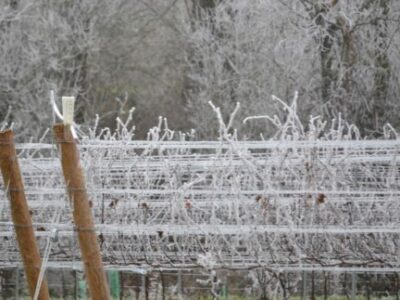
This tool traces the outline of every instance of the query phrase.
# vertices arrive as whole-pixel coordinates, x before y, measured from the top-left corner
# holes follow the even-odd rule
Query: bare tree
[[[2,63],[0,67],[1,123],[7,114],[21,136],[36,135],[50,125],[52,112],[48,104],[48,92],[53,89],[57,95],[72,94],[78,98],[77,122],[86,125],[99,113],[101,125],[113,126],[115,117],[127,115],[130,106],[137,106],[137,134],[144,139],[148,128],[157,121],[160,115],[167,117],[180,131],[195,127],[200,136],[214,137],[218,135],[208,102],[212,101],[220,107],[225,120],[238,101],[242,104],[235,126],[241,136],[266,138],[276,130],[269,122],[241,124],[240,119],[262,112],[281,114],[270,95],[275,94],[288,101],[297,89],[300,96],[299,113],[302,120],[321,113],[336,120],[340,114],[350,122],[357,124],[365,134],[374,134],[386,122],[391,122],[396,128],[400,125],[396,114],[399,104],[400,89],[398,85],[400,62],[398,54],[400,48],[399,27],[399,1],[380,0],[376,1],[365,0],[345,1],[338,0],[256,1],[225,0],[177,1],[144,0],[90,1],[9,0],[0,6],[0,58]]]

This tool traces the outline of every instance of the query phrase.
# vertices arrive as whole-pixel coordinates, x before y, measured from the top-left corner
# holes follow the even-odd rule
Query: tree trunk
[[[14,18],[18,11],[19,5],[19,0],[9,0],[4,4],[1,5],[4,6],[9,7],[9,12],[0,22],[0,34],[6,36],[10,35],[12,28],[12,22]],[[12,110],[8,112],[8,109],[11,104],[16,105],[14,97],[7,92],[5,93],[0,93],[2,100],[0,104],[0,127],[2,122],[6,122],[9,123],[13,122],[13,117]],[[16,81],[10,78],[7,81],[11,87],[15,88],[16,84]],[[2,11],[6,11],[6,7],[1,7]]]
[[[322,43],[320,46],[321,86],[321,99],[323,104],[326,109],[325,113],[330,117],[331,117],[335,114],[333,106],[333,99],[332,90],[337,85],[338,75],[338,68],[335,66],[334,43],[338,39],[337,32],[339,28],[336,23],[328,23],[325,18],[330,9],[336,5],[338,1],[332,1],[331,5],[325,4],[327,5],[315,4],[314,7],[314,14],[310,17],[315,18],[317,26],[321,26],[322,32],[326,32],[322,39]]]
[[[375,64],[376,68],[374,78],[374,89],[372,110],[375,129],[380,129],[384,125],[387,106],[387,99],[389,87],[389,83],[391,74],[389,56],[388,58],[387,50],[389,42],[388,35],[388,25],[386,20],[390,11],[390,0],[379,0],[379,7],[382,11],[382,16],[376,19],[375,22],[377,30],[375,40],[376,44],[375,59]]]
[[[214,22],[215,18],[214,11],[216,4],[216,0],[191,0],[189,5],[188,10],[190,20],[191,31],[194,32],[198,26],[206,26],[206,20],[209,20],[211,24],[208,25],[212,27],[212,32],[215,32]],[[184,99],[184,106],[186,107],[192,98],[196,97],[199,92],[199,88],[196,82],[190,77],[191,67],[187,66],[184,72],[183,95],[182,99]],[[196,68],[199,73],[203,70],[203,65],[202,61],[197,59],[196,52],[191,45],[187,45],[186,55],[191,66]]]

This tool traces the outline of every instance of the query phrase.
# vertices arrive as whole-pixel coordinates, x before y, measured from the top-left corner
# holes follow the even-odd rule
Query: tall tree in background
[[[72,58],[66,61],[62,71],[64,83],[60,83],[64,90],[59,92],[63,94],[67,94],[71,93],[76,95],[77,105],[77,110],[76,121],[83,124],[85,120],[85,108],[91,103],[88,100],[90,85],[88,81],[88,61],[92,44],[90,44],[92,38],[91,33],[91,23],[99,6],[102,5],[101,1],[97,1],[96,6],[89,5],[84,1],[64,1],[55,5],[61,5],[57,11],[58,20],[63,18],[65,23],[70,25],[69,29],[73,39],[68,39],[69,45],[64,45]]]
[[[210,32],[215,33],[215,12],[216,0],[202,0],[198,1],[193,0],[189,1],[185,1],[186,9],[188,14],[189,22],[190,26],[189,35],[195,32],[199,26],[210,26]],[[190,74],[191,70],[190,66],[191,67],[195,67],[197,72],[203,72],[203,62],[196,55],[196,49],[189,44],[187,49],[187,53],[186,57],[188,64],[185,70],[184,78],[183,97],[186,100],[185,103],[189,103],[191,97],[195,97],[199,92],[199,87],[195,80],[191,78]]]
[[[390,9],[392,0],[385,0],[373,1],[369,0],[364,3],[364,9],[370,9],[375,1],[375,9],[378,13],[372,20],[372,24],[375,28],[374,42],[375,46],[375,51],[373,52],[375,56],[375,67],[374,82],[372,103],[368,111],[371,119],[372,119],[376,128],[381,128],[386,120],[385,116],[385,112],[390,109],[387,102],[388,102],[390,80],[391,72],[390,61],[388,53],[391,41],[391,37],[389,35],[389,25],[388,27]]]
[[[116,117],[126,115],[130,106],[137,106],[136,122],[139,136],[144,139],[148,128],[157,122],[159,114],[165,116],[180,129],[185,130],[195,127],[203,138],[211,138],[217,134],[215,118],[208,103],[212,101],[220,107],[225,120],[238,101],[242,105],[235,125],[241,135],[257,139],[262,132],[265,138],[275,131],[274,125],[264,120],[243,124],[239,121],[254,114],[280,114],[280,105],[271,100],[272,93],[290,102],[295,91],[299,92],[298,112],[304,120],[310,115],[323,115],[329,119],[341,116],[362,128],[364,134],[375,134],[387,120],[399,129],[400,124],[395,111],[399,108],[400,40],[400,2],[387,0],[296,0],[243,1],[239,0],[118,0],[112,1],[98,0],[62,1],[50,0],[9,0],[0,5],[0,123],[4,120],[8,106],[13,108],[10,120],[15,122],[16,131],[22,136],[37,136],[51,124],[52,112],[48,102],[49,91],[54,89],[58,96],[65,94],[75,95],[78,100],[78,122],[86,126],[96,113],[100,115],[101,126],[112,126]]]
[[[139,114],[136,120],[142,138],[146,136],[147,129],[157,123],[158,116],[163,114],[169,117],[179,125],[183,111],[180,104],[182,56],[180,37],[180,24],[177,0],[166,1],[118,0],[114,1],[94,0],[71,1],[67,0],[19,0],[0,4],[0,22],[2,33],[0,37],[0,59],[2,63],[0,67],[0,97],[0,123],[2,123],[8,107],[12,106],[12,119],[7,120],[15,122],[14,127],[20,136],[38,136],[51,124],[52,112],[49,102],[49,91],[54,90],[57,96],[66,95],[74,95],[77,99],[77,122],[85,126],[99,113],[101,126],[114,126],[116,116],[127,114],[131,105],[137,105]],[[183,130],[185,121],[180,125]]]
[[[321,99],[325,114],[329,117],[337,117],[339,113],[345,118],[356,123],[365,134],[380,129],[388,119],[388,100],[391,77],[390,58],[388,54],[393,42],[398,39],[395,35],[391,36],[390,31],[396,33],[396,14],[391,16],[391,8],[398,13],[398,7],[394,7],[390,0],[375,1],[367,0],[354,1],[350,4],[340,0],[324,1],[318,1],[298,0],[304,5],[305,9],[309,14],[310,20],[314,20],[319,29],[320,34],[317,40],[319,46],[321,67],[320,66],[321,82]]]
[[[187,32],[187,43],[185,77],[185,94],[187,110],[191,112],[190,116],[192,123],[203,137],[213,137],[217,132],[217,124],[208,102],[211,101],[220,108],[226,120],[235,105],[236,101],[241,101],[243,109],[241,111],[242,116],[263,110],[269,106],[265,98],[270,97],[270,93],[266,88],[273,86],[273,78],[268,74],[273,72],[278,68],[270,42],[275,42],[274,33],[265,29],[269,26],[283,26],[277,18],[264,19],[266,15],[276,10],[276,6],[258,2],[244,3],[240,1],[193,1],[187,4],[188,18],[186,28],[191,28]],[[247,133],[257,135],[253,127],[249,127]],[[281,72],[277,70],[276,75]],[[240,127],[240,123],[235,125]]]
[[[242,117],[263,112],[271,114],[278,113],[276,104],[271,101],[270,95],[275,94],[289,101],[296,89],[300,92],[299,112],[301,117],[320,114],[329,119],[341,117],[359,126],[363,133],[368,135],[381,128],[388,121],[399,124],[392,112],[399,106],[396,100],[400,88],[394,84],[395,80],[393,68],[399,68],[395,52],[399,45],[399,2],[383,1],[356,0],[351,2],[338,0],[259,1],[247,2],[233,1],[197,1],[189,10],[188,25],[191,29],[187,35],[188,45],[186,55],[186,77],[187,109],[192,112],[191,117],[203,136],[212,136],[209,124],[216,126],[207,103],[211,100],[226,114],[232,110],[234,102],[240,101],[242,105]],[[259,132],[274,130],[273,127],[244,126],[236,124],[244,135],[256,137]]]
[[[17,133],[38,135],[44,129],[42,125],[49,126],[52,114],[48,101],[48,96],[51,89],[67,94],[72,94],[82,101],[88,91],[87,70],[87,58],[89,49],[87,41],[91,40],[88,32],[87,21],[80,18],[83,12],[90,13],[86,8],[80,7],[81,2],[61,1],[57,2],[44,0],[34,1],[21,0],[18,4],[13,0],[8,10],[15,11],[7,16],[7,27],[1,37],[1,60],[5,62],[0,69],[0,76],[6,79],[0,83],[2,92],[7,94],[2,97],[2,106],[13,106],[13,119],[8,121],[14,121],[18,129]],[[79,120],[83,122],[83,114],[85,105],[78,104],[79,110]],[[32,122],[39,126],[28,126],[29,122]],[[75,19],[71,19],[73,15]]]
[[[319,48],[321,85],[320,89],[321,103],[324,112],[329,118],[336,117],[340,112],[345,119],[351,114],[351,104],[353,96],[352,87],[354,83],[353,76],[354,66],[357,61],[357,54],[354,37],[354,33],[351,21],[340,8],[340,0],[322,1],[314,1],[300,0],[308,14],[311,22],[315,22],[319,32],[316,39],[317,44]]]
[[[3,52],[1,57],[5,62],[9,56],[13,54],[13,43],[11,34],[13,30],[13,26],[17,26],[15,23],[16,15],[18,8],[19,4],[18,0],[9,0],[4,4],[0,18],[0,41],[7,44],[9,48],[7,52]],[[12,76],[4,76],[4,75],[0,77],[2,82],[4,82],[7,87],[0,90],[0,97],[5,100],[0,101],[0,120],[3,120],[7,117],[11,123],[13,119],[12,114],[8,114],[8,107],[9,103],[15,101],[10,93],[10,89],[15,86],[16,82],[13,80]],[[10,69],[15,68],[19,68],[19,65],[10,65],[6,67]],[[14,69],[11,73],[15,73]]]
[[[44,35],[40,37],[40,41],[43,45],[42,51],[44,51],[43,55],[51,59],[51,63],[48,67],[48,71],[45,75],[47,80],[54,88],[59,93],[63,95],[72,95],[76,96],[77,102],[77,113],[76,118],[77,122],[82,123],[85,121],[85,111],[89,104],[88,99],[90,88],[88,73],[89,64],[88,59],[95,43],[91,25],[92,19],[96,17],[96,9],[102,5],[101,1],[96,1],[92,4],[87,1],[42,1],[40,7],[43,17],[40,25]]]

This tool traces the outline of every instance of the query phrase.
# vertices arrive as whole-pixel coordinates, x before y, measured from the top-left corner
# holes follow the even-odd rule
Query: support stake
[[[353,272],[351,275],[351,300],[355,300],[356,299],[357,287],[357,274]]]
[[[0,166],[5,188],[10,202],[11,213],[20,253],[23,260],[25,273],[29,291],[32,298],[34,297],[36,286],[39,276],[41,265],[41,260],[38,246],[35,237],[30,213],[25,195],[23,182],[17,158],[14,142],[14,138],[12,130],[0,131]],[[43,280],[41,285],[38,300],[49,300],[49,293],[46,280]]]
[[[110,299],[109,289],[101,258],[100,248],[94,226],[93,218],[86,189],[86,184],[83,170],[80,164],[78,148],[72,134],[70,124],[55,124],[54,129],[55,138],[58,144],[61,155],[61,162],[68,193],[73,209],[73,216],[81,251],[87,282],[88,282],[91,299],[98,300],[106,300]]]

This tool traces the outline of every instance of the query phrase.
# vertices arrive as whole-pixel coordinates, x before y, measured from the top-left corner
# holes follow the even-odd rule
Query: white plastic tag
[[[75,98],[73,97],[67,97],[63,96],[62,98],[63,116],[63,121],[64,125],[71,125],[73,124],[74,112]]]

